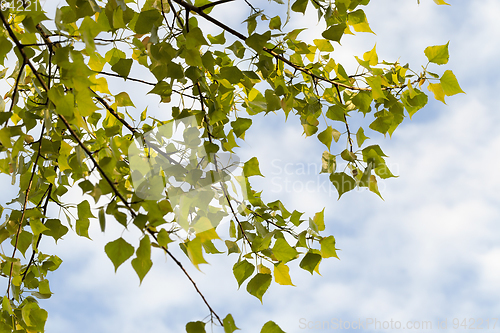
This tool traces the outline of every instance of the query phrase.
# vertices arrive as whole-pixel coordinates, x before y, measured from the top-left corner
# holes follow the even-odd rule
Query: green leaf
[[[226,40],[224,34],[225,31],[222,31],[219,35],[215,36],[208,34],[207,37],[211,44],[220,44],[222,45],[226,43]]]
[[[274,255],[277,259],[278,260],[284,263],[285,263],[295,258],[298,254],[298,252],[294,248],[290,246],[284,238],[278,238],[275,243],[272,249]]]
[[[190,29],[189,33],[186,34],[186,47],[189,49],[197,50],[199,49],[201,45],[208,45],[208,43],[204,37],[202,31],[199,27],[195,27]]]
[[[99,211],[98,215],[99,221],[101,232],[103,232],[105,231],[106,223],[105,217],[105,213],[103,208],[102,207]]]
[[[4,66],[4,62],[7,57],[5,56],[11,51],[12,47],[12,43],[4,36],[0,36],[0,65]]]
[[[186,252],[189,258],[195,267],[199,270],[199,266],[200,264],[209,263],[204,259],[203,254],[201,239],[197,237],[192,240],[185,243],[184,244],[186,248]]]
[[[31,219],[29,223],[32,231],[34,235],[38,235],[44,231],[49,230],[39,219]]]
[[[162,19],[162,15],[160,13],[157,9],[152,9],[145,11],[141,12],[138,17],[134,28],[135,32],[139,34],[145,34],[150,33],[154,26],[159,26]]]
[[[42,332],[46,321],[48,316],[48,312],[43,309],[41,309],[35,301],[31,301],[22,307],[21,312],[23,321],[34,331]]]
[[[112,70],[118,74],[123,77],[128,77],[133,61],[132,59],[124,59],[122,58],[117,61],[111,68]]]
[[[285,333],[277,324],[272,321],[269,321],[265,323],[260,332],[261,333]]]
[[[291,222],[296,226],[298,226],[305,220],[300,220],[300,218],[304,213],[293,210],[295,211],[291,214],[290,221]]]
[[[321,255],[323,258],[327,258],[332,257],[338,258],[337,254],[336,253],[335,240],[334,236],[329,236],[325,238],[324,238],[320,241],[321,249]]]
[[[173,242],[174,241],[170,238],[169,233],[167,230],[163,229],[161,229],[157,236],[158,245],[167,248],[169,243]]]
[[[334,129],[330,126],[328,126],[324,131],[318,134],[318,138],[320,142],[321,142],[327,146],[328,150],[330,150],[332,139],[334,139],[337,143],[341,134],[341,133],[335,129]]]
[[[65,226],[61,224],[60,220],[56,219],[49,219],[45,222],[44,226],[49,229],[42,232],[43,234],[48,236],[53,237],[56,242],[63,236],[68,232],[68,228]]]
[[[265,97],[267,105],[267,110],[268,112],[277,110],[281,109],[281,102],[279,98],[275,93],[273,90],[267,89],[265,92]]]
[[[352,26],[356,32],[369,32],[373,33],[373,32],[369,26],[366,16],[363,10],[362,9],[358,9],[358,10],[351,12],[348,13],[348,24]]]
[[[339,199],[345,193],[352,190],[356,187],[356,181],[351,177],[344,172],[340,172],[342,173],[334,173],[330,175],[330,180],[332,183],[336,188],[339,194]]]
[[[253,49],[258,52],[261,52],[266,43],[268,42],[271,37],[271,33],[272,32],[268,31],[263,34],[261,34],[255,33],[248,37],[245,41],[246,44]]]
[[[319,231],[323,231],[325,230],[324,215],[324,209],[321,211],[316,213],[313,219],[313,222],[317,227]]]
[[[232,333],[236,330],[240,330],[239,329],[235,324],[234,320],[231,314],[229,314],[223,319],[224,333]]]
[[[382,89],[382,84],[381,77],[379,76],[373,76],[371,77],[367,77],[366,80],[372,89],[372,98],[375,100],[382,99],[386,99],[385,95]]]
[[[233,273],[238,283],[238,287],[240,287],[243,282],[249,277],[252,275],[255,269],[255,266],[249,262],[245,260],[242,260],[234,265],[233,268]]]
[[[373,100],[372,93],[368,91],[359,91],[352,99],[352,101],[357,108],[366,115],[366,114],[370,112],[371,108],[370,106]]]
[[[347,27],[345,23],[341,23],[343,24],[336,24],[331,26],[321,34],[324,38],[338,42],[340,45],[340,40],[343,35],[346,28]]]
[[[333,105],[329,107],[327,112],[326,115],[330,120],[345,122],[346,113],[344,107],[343,107],[339,105]],[[370,96],[370,100],[371,102],[371,98]]]
[[[272,18],[269,23],[269,29],[280,29],[281,27],[281,20],[280,16],[276,16]]]
[[[232,84],[236,84],[243,80],[244,76],[240,69],[234,66],[229,66],[231,67],[222,67],[220,70],[220,76],[226,79]]]
[[[449,41],[448,43],[444,45],[430,46],[425,49],[424,52],[430,63],[431,62],[440,65],[448,63],[449,57],[449,50],[448,52]]]
[[[294,286],[291,280],[289,273],[289,267],[285,264],[282,262],[278,263],[280,264],[275,264],[274,267],[274,274],[275,282],[281,285],[290,285]]]
[[[200,321],[195,321],[197,322],[190,322],[187,324],[186,325],[186,332],[189,333],[206,333],[205,326],[206,325],[204,322]]]
[[[309,271],[312,275],[315,270],[318,274],[318,270],[319,264],[322,258],[320,254],[309,252],[304,256],[304,257],[300,263],[299,266],[303,269]]]
[[[149,237],[146,234],[141,240],[139,246],[136,251],[136,257],[131,262],[132,266],[136,272],[139,278],[141,284],[143,279],[151,268],[153,264],[151,260],[151,245]]]
[[[124,240],[124,239],[120,237],[114,241],[108,243],[105,247],[105,251],[109,258],[112,262],[115,268],[115,273],[119,266],[134,254],[134,247]]]
[[[313,41],[319,51],[324,52],[332,52],[334,49],[330,42],[330,41],[323,39],[314,39]]]
[[[120,94],[115,95],[115,102],[118,104],[116,105],[122,107],[129,106],[135,107],[128,94],[129,93],[124,92],[118,93]]]
[[[329,153],[328,151],[324,151],[322,155],[322,168],[320,172],[321,173],[332,173],[335,171],[336,167],[336,156]]]
[[[252,295],[259,299],[262,304],[262,298],[265,293],[271,284],[272,278],[271,274],[268,274],[258,273],[249,281],[247,287],[247,291]]]
[[[360,126],[356,134],[356,138],[358,146],[359,147],[361,147],[365,140],[370,139],[364,133],[364,129],[361,127]]]
[[[461,88],[455,76],[451,70],[446,70],[440,79],[440,82],[443,89],[445,95],[448,96],[452,96],[459,93],[465,93]]]
[[[427,104],[428,100],[428,96],[424,93],[417,89],[413,89],[413,95],[415,96],[411,96],[411,91],[409,90],[403,92],[402,99],[404,105],[407,110],[410,117]]]
[[[373,49],[371,51],[364,53],[363,58],[366,61],[368,61],[370,66],[376,66],[378,63],[378,57],[376,51],[376,44]]]
[[[305,13],[308,3],[309,0],[296,0],[292,5],[291,7],[292,11],[301,13],[305,14]]]
[[[234,133],[237,137],[242,138],[244,137],[244,134],[247,129],[252,125],[252,121],[251,119],[243,118],[240,117],[230,123]]]
[[[377,180],[375,175],[370,175],[369,181],[368,183],[368,187],[370,191],[376,194],[382,199],[383,199],[378,189]]]
[[[256,157],[252,157],[251,159],[244,163],[243,172],[245,177],[248,177],[258,175],[264,177],[261,173],[259,167],[259,163],[257,158]]]
[[[355,162],[357,158],[355,154],[351,152],[347,149],[345,149],[345,150],[341,152],[341,157],[346,161],[351,162]]]
[[[48,295],[52,294],[52,293],[49,286],[49,282],[47,279],[43,279],[45,280],[40,281],[39,286],[39,291],[41,294]]]
[[[240,41],[235,41],[232,45],[227,48],[232,51],[236,57],[242,59],[244,56],[245,51],[245,47],[243,45]]]
[[[7,296],[3,296],[2,305],[2,310],[6,311],[8,314],[12,315],[14,313],[12,307],[12,306],[8,297]]]
[[[89,218],[95,218],[90,209],[90,205],[88,201],[84,200],[77,206],[78,210],[78,218],[76,222],[76,231],[78,235],[89,238],[88,231],[90,224]]]

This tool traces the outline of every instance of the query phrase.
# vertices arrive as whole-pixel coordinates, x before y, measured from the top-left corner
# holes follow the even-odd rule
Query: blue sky
[[[263,189],[265,198],[269,201],[280,198],[285,204],[310,216],[325,207],[326,232],[335,235],[341,260],[325,259],[320,266],[321,277],[297,268],[291,268],[292,281],[297,287],[272,285],[265,297],[263,305],[243,288],[239,289],[230,269],[237,257],[213,256],[199,273],[181,252],[174,249],[209,301],[220,315],[231,312],[242,332],[259,332],[265,321],[274,320],[287,332],[317,331],[301,328],[340,320],[349,322],[392,321],[419,323],[430,320],[435,333],[438,321],[447,320],[448,328],[438,331],[453,332],[453,319],[476,325],[481,318],[485,329],[488,318],[493,332],[491,324],[500,314],[500,181],[496,174],[500,149],[499,76],[498,57],[500,53],[500,3],[494,0],[448,1],[452,6],[437,6],[430,0],[422,0],[419,7],[414,0],[397,1],[379,0],[371,3],[365,10],[372,29],[378,35],[364,34],[344,38],[341,46],[335,46],[335,55],[345,67],[355,66],[354,54],[360,56],[377,44],[379,59],[407,61],[416,69],[427,62],[423,52],[426,46],[450,43],[450,61],[448,65],[433,67],[438,74],[452,68],[466,94],[447,98],[447,106],[430,98],[428,106],[403,123],[391,139],[369,132],[370,143],[380,144],[389,158],[388,163],[399,177],[379,183],[384,201],[371,193],[355,191],[346,194],[338,202],[336,193],[323,186],[328,177],[317,175],[313,167],[304,174],[303,167],[311,163],[319,164],[323,146],[316,139],[303,137],[300,121],[292,116],[285,123],[283,114],[258,116],[237,153],[244,160],[257,155],[265,178],[252,180],[253,187]],[[91,228],[92,241],[69,234],[56,246],[47,238],[41,243],[42,252],[57,253],[65,262],[50,278],[53,298],[40,304],[50,312],[46,332],[182,332],[187,321],[203,319],[208,313],[201,300],[176,266],[160,252],[153,252],[154,266],[139,288],[139,280],[127,262],[115,273],[103,250],[105,243],[122,235],[130,239],[138,239],[138,234],[113,227],[103,236],[95,223]],[[311,27],[303,36],[312,39],[322,32],[311,15],[293,17],[292,26]],[[237,28],[245,13],[234,11],[228,21]],[[227,12],[214,10],[214,15],[226,18]],[[367,332],[383,331],[372,326],[363,330]],[[3,191],[2,204],[12,196]],[[286,164],[288,172],[279,172]]]

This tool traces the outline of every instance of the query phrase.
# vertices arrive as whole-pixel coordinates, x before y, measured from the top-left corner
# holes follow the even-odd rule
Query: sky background
[[[365,144],[380,144],[389,157],[388,166],[400,177],[381,181],[379,187],[384,201],[368,191],[351,191],[339,200],[326,175],[317,174],[324,146],[315,138],[304,138],[299,118],[290,116],[287,122],[282,113],[256,116],[237,153],[243,161],[257,155],[264,179],[251,179],[254,189],[263,189],[265,201],[282,200],[288,209],[296,209],[310,216],[325,208],[326,233],[335,235],[340,259],[325,259],[320,266],[321,276],[298,269],[298,263],[291,263],[291,278],[296,287],[273,284],[265,295],[263,305],[242,287],[239,291],[231,269],[238,256],[209,256],[210,265],[203,265],[199,273],[178,249],[174,250],[218,314],[222,316],[231,313],[242,332],[258,332],[266,321],[273,320],[288,332],[317,331],[305,329],[306,324],[316,328],[318,323],[337,321],[386,322],[432,322],[432,331],[437,331],[438,321],[447,320],[448,327],[439,332],[453,332],[454,318],[477,326],[482,319],[482,329],[488,332],[500,331],[500,322],[492,329],[493,318],[500,318],[500,180],[496,172],[500,161],[499,101],[500,3],[495,0],[448,1],[452,6],[437,6],[430,0],[413,1],[377,0],[365,8],[371,28],[377,35],[360,33],[342,38],[342,46],[335,45],[334,57],[351,72],[355,65],[354,55],[361,56],[376,43],[379,59],[409,63],[416,70],[427,62],[423,51],[426,46],[450,43],[450,62],[443,66],[431,65],[430,70],[441,75],[447,69],[452,69],[466,93],[447,98],[447,105],[430,98],[427,106],[402,124],[390,139],[370,131],[366,133],[371,139]],[[153,267],[139,288],[139,280],[128,262],[121,266],[116,274],[104,251],[105,243],[121,236],[136,241],[140,235],[113,226],[103,235],[96,220],[90,230],[91,241],[69,233],[55,246],[51,239],[44,239],[41,244],[42,253],[55,253],[63,259],[63,265],[49,277],[54,296],[40,305],[49,311],[46,332],[182,332],[187,321],[203,320],[208,313],[203,303],[176,265],[159,251],[153,251]],[[239,5],[212,13],[240,31],[247,31],[240,23],[248,12]],[[302,38],[318,38],[322,30],[316,26],[314,15],[294,16],[290,25],[309,28]],[[9,180],[2,179],[1,205],[14,195],[8,186]],[[371,325],[364,328],[366,332],[385,331]],[[331,149],[343,151],[345,142]],[[489,318],[490,330],[485,328]]]

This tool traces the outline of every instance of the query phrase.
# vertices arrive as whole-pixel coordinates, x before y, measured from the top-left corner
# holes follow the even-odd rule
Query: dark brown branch
[[[32,172],[27,187],[26,191],[25,198],[22,210],[22,214],[19,222],[19,226],[16,233],[15,238],[15,242],[12,257],[14,260],[17,249],[19,237],[26,212],[29,196],[33,182],[35,172],[39,158],[41,154],[42,138],[45,129],[45,125],[43,125],[41,131],[38,149],[36,157],[33,166]],[[29,60],[25,53],[23,49],[23,45],[18,40],[4,16],[2,11],[0,11],[0,18],[8,33],[11,38],[14,42],[20,53],[23,57],[23,64],[28,64],[35,74],[38,75],[34,67]],[[10,287],[12,278],[13,268],[13,261],[10,268],[7,290],[7,295],[10,299]],[[45,82],[41,81],[43,86],[45,86]],[[40,76],[36,77],[41,80]]]
[[[313,73],[309,70],[301,66],[295,64],[281,55],[266,47],[263,47],[263,50],[274,57],[282,61],[291,67],[308,75],[317,80],[324,81],[336,86],[346,88],[350,90],[363,91],[371,91],[371,88],[362,88],[349,85],[324,77],[317,75]],[[244,41],[248,38],[246,36],[231,28],[225,24],[203,12],[202,7],[197,7],[182,0],[172,0],[185,8],[196,13],[214,24],[227,31],[242,40]],[[382,87],[382,90],[388,90],[393,89],[390,87]],[[401,86],[405,88],[405,85]]]
[[[36,244],[34,247],[29,261],[27,267],[26,267],[22,277],[22,281],[23,283],[29,270],[34,261],[34,258],[40,243],[43,234],[41,233],[40,233],[37,238]],[[51,196],[53,184],[50,184],[46,192],[47,196],[46,195],[46,200],[42,208],[43,215],[46,216],[49,201]],[[42,220],[42,224],[45,224],[46,217],[45,219],[45,216]],[[41,203],[43,199],[39,202]]]
[[[11,100],[12,100],[9,110],[9,112],[12,112],[13,108],[16,103],[16,99],[19,87],[20,79],[26,65],[26,63],[24,60],[19,70],[19,72],[16,78],[14,89]],[[7,124],[8,122],[4,123]]]
[[[211,314],[212,314],[216,317],[218,321],[221,326],[224,326],[222,321],[215,311],[211,307],[206,299],[197,286],[195,282],[183,266],[181,262],[176,258],[172,254],[166,247],[162,246],[162,248],[183,272],[189,280],[195,289],[196,291],[200,296],[205,304],[208,308]],[[155,240],[158,244],[158,239],[154,233],[151,229],[147,229],[148,232]]]
[[[175,9],[175,8],[172,3],[171,0],[168,0],[169,5],[172,10],[174,14],[174,20],[177,20],[180,27],[183,27],[183,23],[179,15]]]
[[[129,77],[125,77],[118,74],[101,71],[93,71],[96,73],[109,76],[122,78],[128,80],[141,83],[152,86],[156,86],[156,84],[151,82],[150,82],[140,79]],[[192,95],[186,94],[178,90],[172,88],[172,92],[174,92],[182,96],[187,97],[194,99],[198,98]]]
[[[220,0],[198,7],[202,10],[205,10],[212,7],[217,5],[222,4],[229,2],[236,1],[234,0]]]

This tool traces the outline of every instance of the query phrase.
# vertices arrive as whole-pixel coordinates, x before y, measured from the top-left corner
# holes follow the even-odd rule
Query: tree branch
[[[222,4],[229,2],[236,1],[234,0],[220,0],[198,7],[202,10],[205,10],[212,7],[217,5]]]
[[[350,90],[363,91],[371,91],[371,88],[362,88],[349,85],[321,76],[317,75],[313,73],[309,70],[301,66],[295,64],[281,55],[266,47],[263,47],[263,50],[277,59],[282,61],[291,67],[308,75],[317,80],[324,81],[336,86],[346,88]],[[231,28],[225,24],[203,12],[202,7],[197,7],[182,0],[172,0],[185,8],[198,14],[207,20],[232,34],[242,40],[244,41],[248,38],[246,36]],[[382,87],[382,90],[390,90],[393,88],[387,87]],[[401,86],[405,88],[405,85]]]

